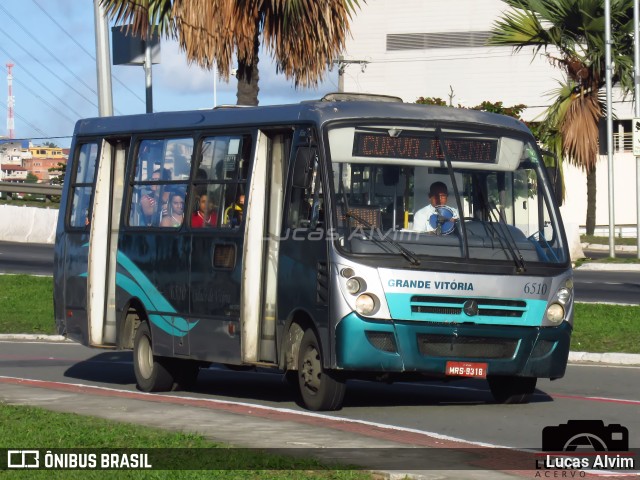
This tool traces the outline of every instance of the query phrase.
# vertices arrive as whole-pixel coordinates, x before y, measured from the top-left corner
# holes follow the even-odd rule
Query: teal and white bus
[[[572,270],[555,189],[533,136],[524,124],[512,118],[470,110],[401,103],[392,98],[334,94],[317,101],[281,106],[233,108],[85,119],[76,124],[64,186],[56,238],[54,280],[55,314],[59,332],[87,346],[132,350],[138,389],[157,392],[196,382],[199,369],[214,364],[277,369],[298,386],[303,403],[311,410],[340,409],[348,379],[394,380],[485,378],[497,403],[526,402],[539,378],[560,378],[565,373],[573,321]]]

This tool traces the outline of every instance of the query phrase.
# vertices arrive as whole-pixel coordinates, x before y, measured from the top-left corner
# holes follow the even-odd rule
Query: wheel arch
[[[149,318],[147,312],[142,303],[137,297],[132,297],[127,303],[121,314],[121,319],[119,323],[117,345],[119,349],[133,349],[135,334],[141,322],[149,322]],[[152,335],[152,329],[150,328],[150,335]]]
[[[319,332],[311,314],[307,311],[303,309],[297,309],[290,314],[285,324],[284,335],[279,362],[279,366],[283,371],[298,370],[297,362],[299,349],[305,331],[309,329],[313,330],[320,344],[321,342]],[[321,350],[323,345],[320,345]]]

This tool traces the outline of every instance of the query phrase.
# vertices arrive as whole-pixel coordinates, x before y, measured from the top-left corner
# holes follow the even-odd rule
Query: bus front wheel
[[[137,383],[139,389],[146,392],[168,391],[172,389],[174,383],[174,379],[169,367],[169,363],[170,359],[153,355],[151,335],[149,327],[146,322],[141,322],[136,333],[134,341],[134,370]]]
[[[298,360],[298,379],[302,400],[306,407],[313,411],[332,410],[337,410],[341,408],[346,388],[345,382],[335,374],[323,368],[322,352],[317,338],[312,329],[307,329],[304,334],[300,346]]]
[[[497,403],[506,404],[516,404],[527,403],[532,393],[534,393],[537,381],[536,377],[500,376],[488,376],[487,378],[492,395]]]

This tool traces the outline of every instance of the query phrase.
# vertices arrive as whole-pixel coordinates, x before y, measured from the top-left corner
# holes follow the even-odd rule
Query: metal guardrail
[[[58,185],[54,185],[31,183],[1,182],[0,183],[0,192],[7,193],[18,193],[42,195],[62,195],[62,186]]]

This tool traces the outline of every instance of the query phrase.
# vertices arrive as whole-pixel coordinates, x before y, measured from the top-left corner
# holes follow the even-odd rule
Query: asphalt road
[[[524,405],[493,405],[486,383],[481,380],[463,380],[449,383],[431,382],[386,384],[358,381],[349,382],[343,410],[327,413],[331,418],[359,420],[451,437],[463,440],[515,448],[541,448],[541,430],[546,426],[565,424],[570,419],[601,420],[607,424],[620,424],[628,427],[630,448],[640,448],[640,418],[637,414],[640,404],[640,367],[626,367],[587,365],[569,365],[565,378],[556,381],[540,380],[531,403]],[[127,392],[135,391],[131,352],[106,352],[68,343],[1,342],[0,347],[0,376],[104,387]],[[197,386],[191,391],[169,393],[172,397],[217,399],[232,403],[304,411],[296,402],[296,394],[278,374],[261,372],[232,372],[221,367],[201,371]],[[264,446],[268,446],[269,438],[264,438]]]
[[[53,272],[54,245],[50,244],[18,243],[14,242],[0,242],[0,273],[39,275],[51,276]]]
[[[640,305],[640,272],[582,271],[577,269],[574,273],[574,279],[577,300],[581,302],[597,302],[631,304]],[[0,242],[0,273],[17,273],[37,275],[52,275],[53,269],[53,245]],[[594,256],[603,253],[589,251],[587,255]]]

